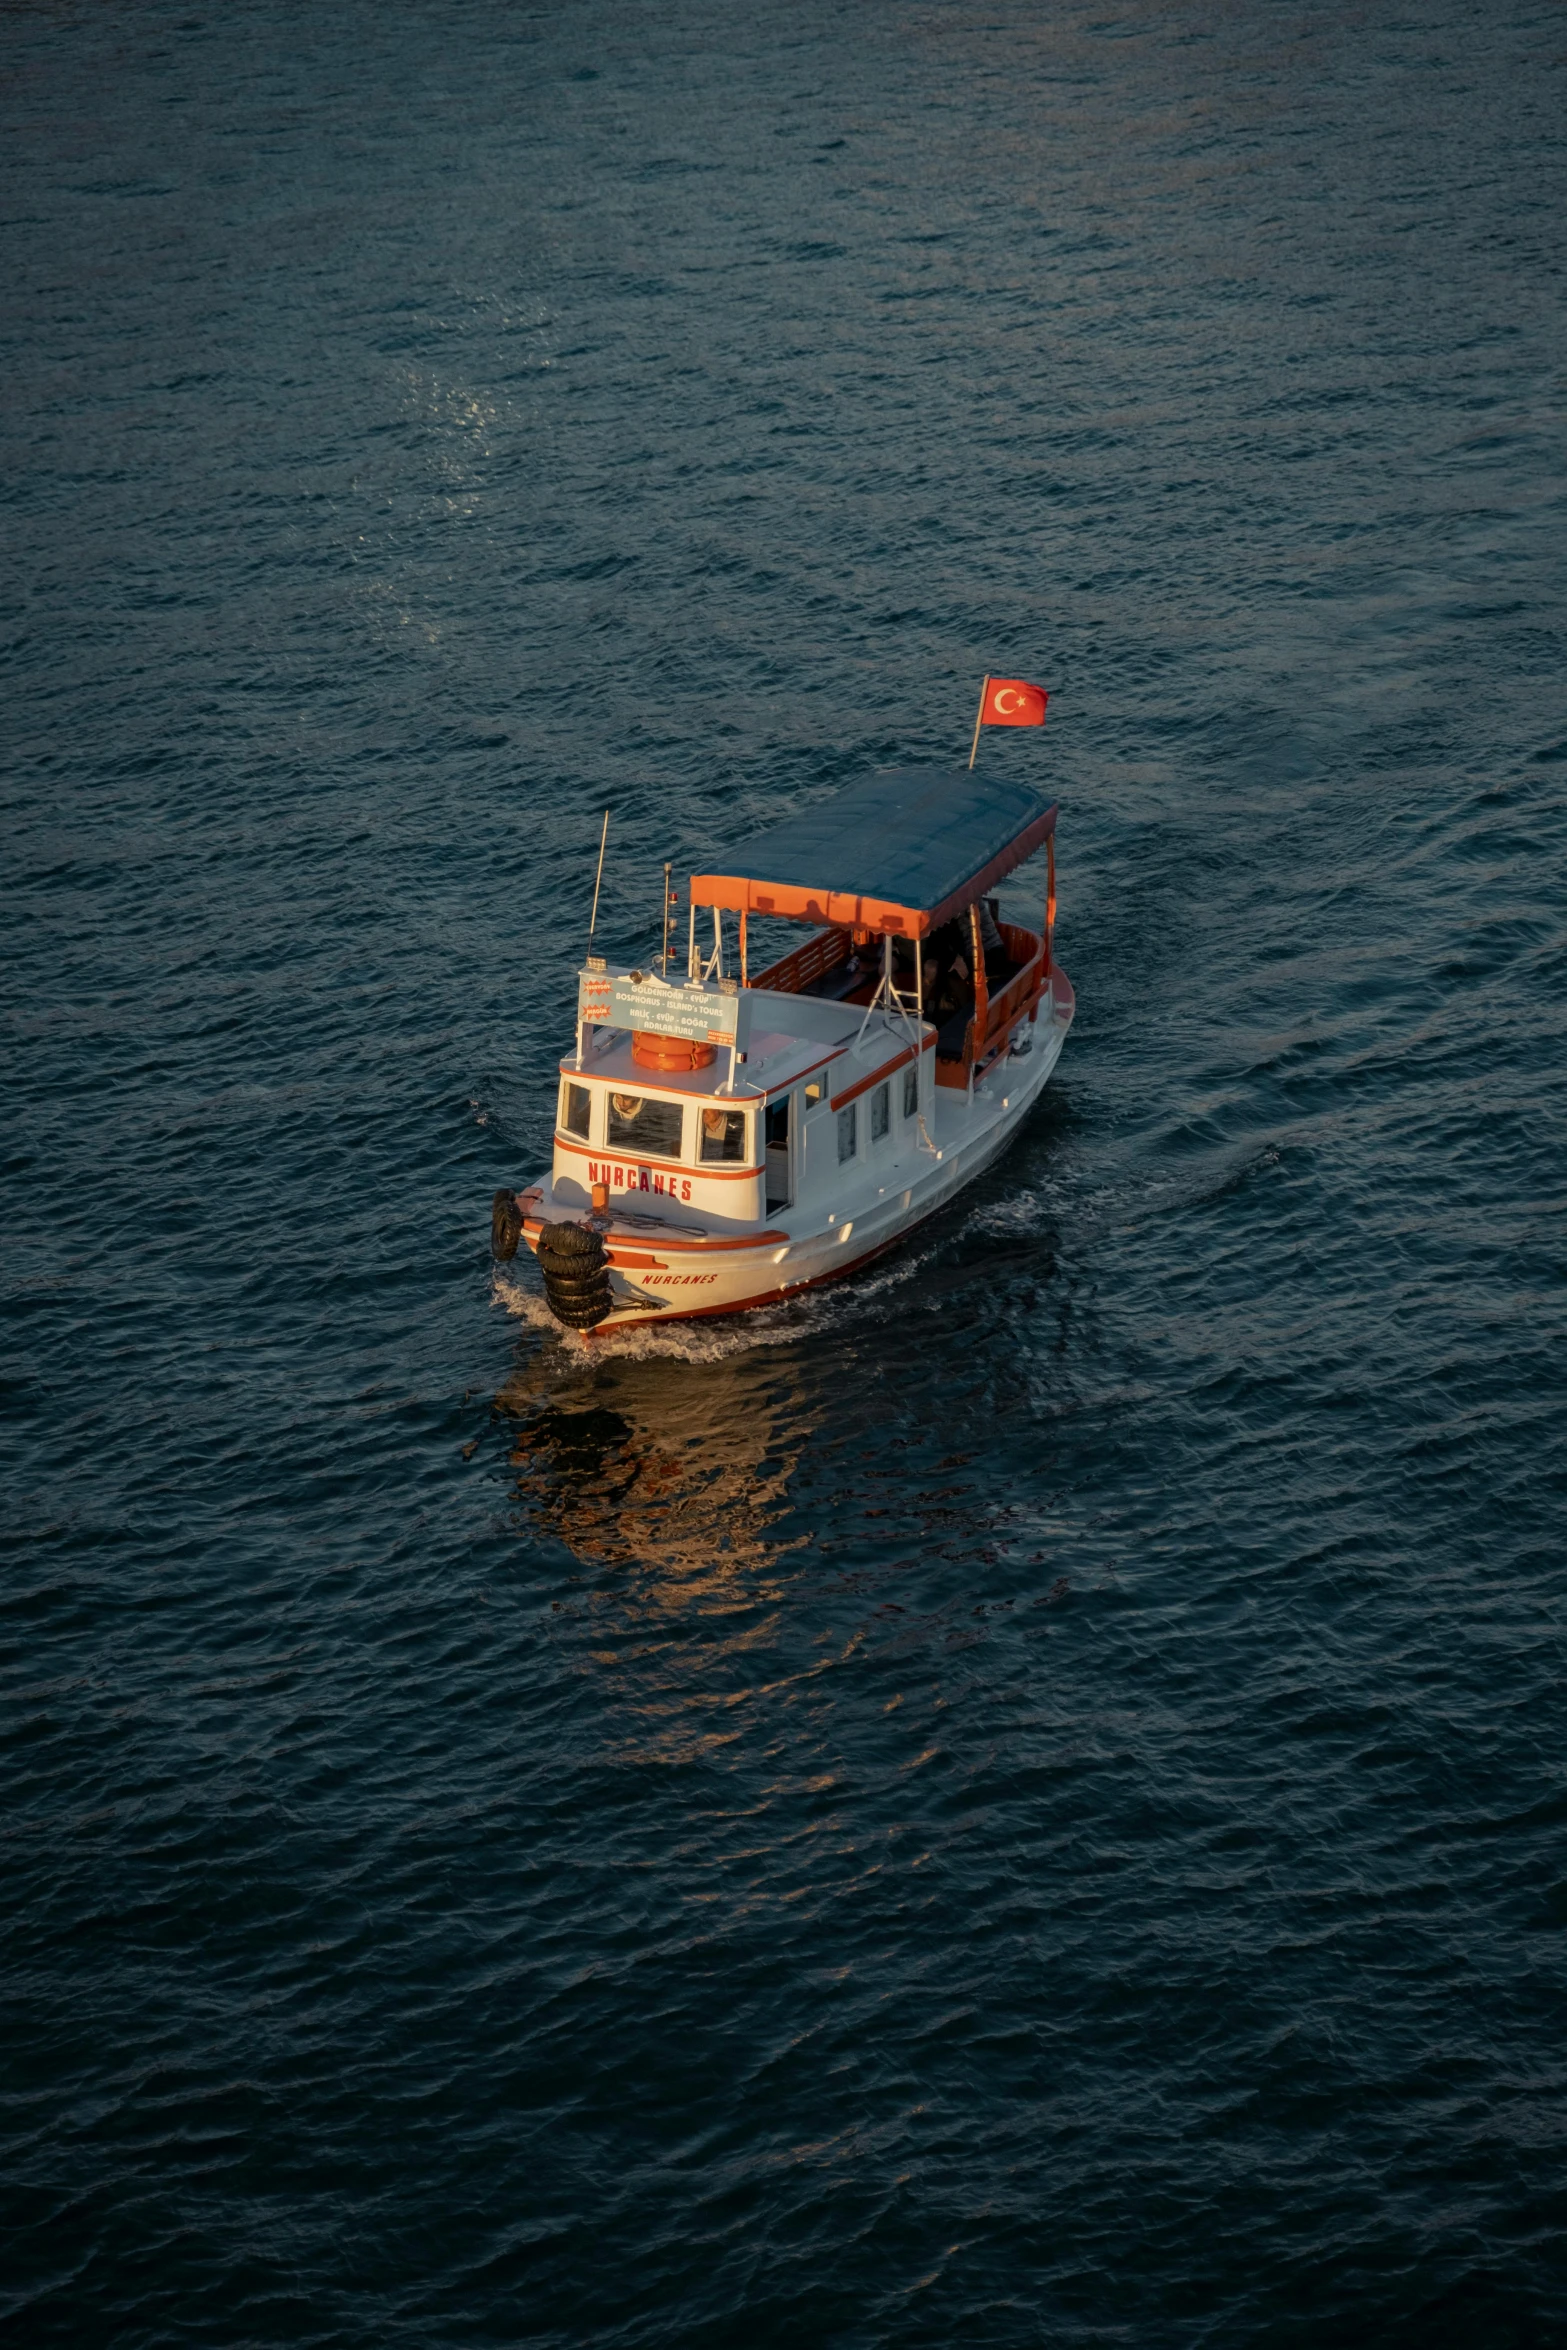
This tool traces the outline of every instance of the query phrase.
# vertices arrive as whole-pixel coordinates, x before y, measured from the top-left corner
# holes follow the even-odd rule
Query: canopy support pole
[[[1049,980],[1053,971],[1053,931],[1056,909],[1056,882],[1054,832],[1047,839],[1047,893],[1044,950],[1044,977]]]
[[[988,981],[985,968],[983,940],[980,919],[979,902],[976,898],[969,907],[973,972],[974,1007],[970,1031],[969,1091],[972,1096],[975,1069],[988,1041]]]
[[[894,963],[895,942],[893,933],[887,932],[883,936],[882,969],[851,1051],[859,1047],[874,1013],[881,1010],[889,1017],[899,1018],[908,1027],[911,1014],[910,1002],[898,989],[895,982]],[[915,1018],[921,1019],[919,940],[915,942],[916,994],[914,1000]]]

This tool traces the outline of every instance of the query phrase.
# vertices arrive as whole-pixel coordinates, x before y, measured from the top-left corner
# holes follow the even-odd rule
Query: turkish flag
[[[982,722],[987,725],[1012,726],[1040,726],[1045,722],[1048,694],[1046,690],[1020,680],[989,678],[982,710]]]

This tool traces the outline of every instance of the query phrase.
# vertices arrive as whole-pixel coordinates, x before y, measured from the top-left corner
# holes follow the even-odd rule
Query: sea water
[[[62,5],[0,18],[5,1006],[2,2140],[7,2339],[29,2344],[1532,2344],[1567,2331],[1563,1602],[1564,1071],[1562,18],[1543,6],[793,5]],[[531,1264],[490,1265],[489,1195],[543,1171],[606,806],[602,950],[636,963],[656,942],[662,881],[881,766],[965,758],[984,671],[1048,686],[1047,728],[986,735],[979,761],[1060,797],[1060,949],[1080,1006],[1056,1079],[1010,1154],[868,1277],[769,1314],[586,1349],[549,1323]],[[1030,867],[1004,908],[1037,921],[1044,876]]]

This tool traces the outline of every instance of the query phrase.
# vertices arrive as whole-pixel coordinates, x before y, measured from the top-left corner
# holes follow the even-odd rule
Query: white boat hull
[[[1058,969],[1050,976],[1034,1022],[1020,1024],[1021,1051],[1002,1055],[969,1090],[937,1088],[929,1147],[899,1169],[899,1180],[845,1217],[829,1216],[814,1230],[800,1230],[798,1218],[784,1213],[776,1227],[722,1236],[694,1235],[666,1222],[614,1209],[597,1223],[608,1249],[612,1308],[586,1335],[598,1340],[632,1327],[752,1310],[848,1275],[894,1246],[944,1206],[1008,1147],[1054,1072],[1075,1008],[1070,984]],[[580,1204],[556,1203],[551,1177],[519,1195],[524,1239],[533,1248],[547,1222],[588,1222]]]

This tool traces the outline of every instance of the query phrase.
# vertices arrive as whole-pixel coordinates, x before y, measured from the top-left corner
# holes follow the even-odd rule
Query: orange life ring
[[[655,1032],[633,1031],[633,1059],[636,1064],[650,1069],[672,1073],[690,1072],[710,1066],[716,1058],[716,1048],[709,1043],[689,1041]]]

